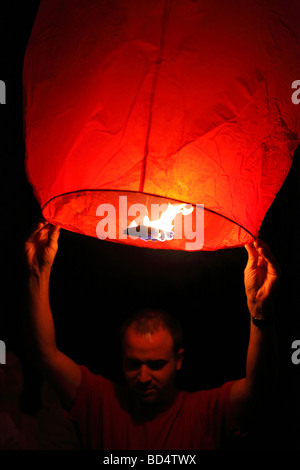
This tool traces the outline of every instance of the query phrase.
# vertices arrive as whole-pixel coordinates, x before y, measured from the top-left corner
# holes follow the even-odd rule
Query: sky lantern
[[[94,237],[153,249],[210,250],[241,246],[257,237],[264,217],[289,172],[294,153],[299,144],[300,120],[295,94],[300,83],[300,6],[298,0],[287,2],[271,0],[237,2],[233,0],[205,2],[194,0],[41,0],[25,54],[23,74],[24,94],[24,115],[27,176],[46,219],[68,230]]]

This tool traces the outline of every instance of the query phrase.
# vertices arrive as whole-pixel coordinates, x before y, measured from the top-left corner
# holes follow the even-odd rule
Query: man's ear
[[[179,371],[181,369],[183,361],[184,355],[184,349],[182,348],[177,352],[176,359],[176,370]]]

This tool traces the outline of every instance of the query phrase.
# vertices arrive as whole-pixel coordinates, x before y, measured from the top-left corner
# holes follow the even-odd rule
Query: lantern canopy
[[[287,2],[271,0],[237,2],[233,0],[205,2],[196,0],[42,0],[40,5],[26,50],[23,73],[24,93],[24,112],[27,176],[46,219],[68,230],[98,238],[151,248],[190,250],[213,250],[244,245],[257,237],[264,217],[289,171],[300,134],[299,110],[292,100],[292,83],[300,77],[300,39],[299,28],[300,8],[298,0]],[[169,226],[151,231],[142,215],[151,223],[157,216],[157,206],[165,215],[167,208],[180,208]]]

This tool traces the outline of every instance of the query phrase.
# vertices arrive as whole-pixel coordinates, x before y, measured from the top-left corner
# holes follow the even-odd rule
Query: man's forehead
[[[126,331],[124,336],[123,343],[123,349],[124,353],[128,356],[138,357],[140,355],[148,355],[152,358],[160,358],[164,356],[167,357],[172,353],[173,349],[173,340],[171,335],[169,331],[161,328],[157,330],[152,333],[143,333],[137,332],[131,325]]]

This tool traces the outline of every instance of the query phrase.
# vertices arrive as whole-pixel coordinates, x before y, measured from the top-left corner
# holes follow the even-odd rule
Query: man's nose
[[[151,381],[151,378],[148,367],[144,364],[142,364],[139,370],[138,379],[140,383],[145,384]]]

